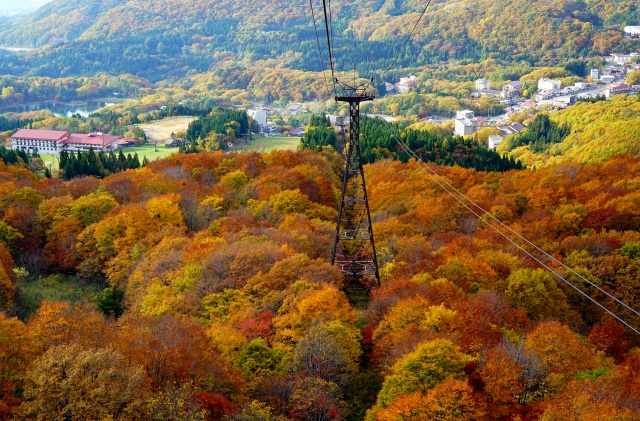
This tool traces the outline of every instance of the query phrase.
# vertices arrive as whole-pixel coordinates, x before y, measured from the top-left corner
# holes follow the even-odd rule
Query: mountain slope
[[[0,63],[0,71],[55,76],[93,73],[97,71],[130,72],[153,79],[161,79],[163,74],[149,74],[163,65],[174,69],[173,74],[184,75],[190,68],[200,72],[212,67],[215,53],[233,53],[239,60],[277,59],[280,64],[294,69],[318,71],[320,65],[309,5],[305,0],[244,1],[225,0],[56,0],[1,32],[0,43],[22,47],[51,45],[9,65]],[[533,64],[557,64],[569,59],[639,49],[639,41],[624,39],[620,27],[640,21],[640,9],[634,0],[589,1],[535,0],[462,0],[457,1],[436,1],[431,4],[411,43],[397,60],[397,67],[415,66],[455,59],[482,60],[488,58],[499,58],[512,62],[527,61]],[[413,0],[406,2],[390,0],[354,0],[350,2],[336,1],[331,5],[336,65],[339,69],[357,69],[361,75],[387,68],[424,7],[424,2]],[[316,1],[316,18],[322,31],[320,2]],[[118,63],[118,56],[124,56],[123,63]]]
[[[509,152],[509,156],[522,162],[529,166],[553,165],[563,162],[575,162],[584,164],[604,161],[618,154],[640,155],[640,104],[635,96],[620,95],[615,97],[610,101],[600,101],[596,103],[590,103],[586,102],[577,104],[564,111],[550,114],[550,120],[557,125],[570,128],[569,134],[559,143],[543,145],[528,144],[511,149],[510,145],[511,141],[509,136],[498,148],[498,152]]]

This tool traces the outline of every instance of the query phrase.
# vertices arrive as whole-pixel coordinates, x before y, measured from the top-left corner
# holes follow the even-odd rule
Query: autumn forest
[[[31,14],[3,20],[0,36],[0,421],[132,421],[637,421],[640,417],[640,99],[636,91],[606,99],[602,82],[596,95],[562,107],[552,102],[532,106],[541,78],[556,79],[563,87],[597,85],[589,69],[604,69],[610,54],[640,52],[640,39],[624,34],[622,27],[640,24],[637,0],[406,0],[337,0],[324,23],[319,0],[53,0]],[[360,144],[381,283],[359,295],[345,288],[344,274],[331,264],[348,144],[336,121],[349,116],[349,105],[333,101],[332,78],[370,84],[367,93],[377,99],[362,104]],[[11,137],[20,129],[109,134],[124,142],[119,149],[73,147],[48,155],[33,148],[13,149]],[[45,107],[53,102],[74,105],[95,101],[110,105],[85,113],[55,114]],[[456,110],[476,113],[473,135],[454,136]],[[628,55],[629,72],[625,83],[640,85],[639,57]],[[494,148],[489,141],[502,125],[520,127]],[[498,98],[504,85],[516,82],[518,101]],[[333,56],[322,56],[327,39],[317,37],[317,30],[333,42]],[[270,134],[256,122],[261,111],[274,129]],[[166,137],[152,137],[153,129],[168,123]],[[397,81],[410,76],[411,84],[394,92]],[[492,89],[477,88],[481,77]]]
[[[103,178],[46,179],[13,165],[1,165],[1,252],[0,388],[3,418],[86,419],[282,420],[515,419],[571,420],[577,411],[583,419],[635,420],[640,399],[638,337],[490,229],[487,217],[476,218],[445,193],[414,163],[384,160],[365,166],[383,281],[366,306],[352,306],[341,289],[341,274],[328,263],[334,233],[342,158],[333,149],[316,151],[228,154],[221,152],[178,155]],[[629,156],[618,156],[598,165],[563,164],[550,168],[489,173],[455,167],[435,167],[438,173],[494,216],[555,256],[601,289],[637,308],[640,264],[640,214],[637,208],[640,161]],[[552,262],[545,261],[568,280],[637,326],[640,318],[607,298],[602,292]],[[37,290],[63,286],[70,281],[86,294],[62,300],[37,302]]]

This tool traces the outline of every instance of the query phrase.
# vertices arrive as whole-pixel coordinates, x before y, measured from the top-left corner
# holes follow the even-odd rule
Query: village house
[[[16,150],[20,149],[26,152],[35,152],[49,154],[58,154],[63,151],[87,151],[91,148],[97,151],[112,151],[118,149],[120,140],[123,136],[112,135],[108,135],[98,132],[87,134],[70,134],[65,131],[48,130],[26,129],[21,129],[11,136],[11,143],[10,148]]]
[[[165,147],[171,148],[180,147],[180,145],[186,143],[184,138],[178,138],[176,139],[169,139],[164,142]]]
[[[606,74],[608,75],[603,75],[600,77],[600,81],[607,83],[612,83],[616,81],[616,77],[613,75],[612,75]]]
[[[482,78],[475,81],[476,89],[476,91],[490,90],[491,88],[491,82],[486,79]]]
[[[401,78],[400,81],[394,84],[393,83],[385,82],[385,87],[386,93],[390,93],[397,92],[403,94],[407,93],[411,87],[415,85],[416,79],[417,78],[413,75]]]
[[[554,98],[552,105],[555,107],[561,108],[565,108],[576,103],[577,99],[577,95],[565,95]]]
[[[267,119],[267,114],[265,110],[263,109],[248,109],[247,112],[248,116],[252,118],[258,125],[262,127],[262,126],[266,125]]]
[[[560,89],[561,85],[561,81],[560,80],[556,80],[544,78],[540,78],[538,82],[538,90],[542,91],[545,90],[553,90]]]
[[[640,26],[627,26],[623,29],[626,35],[632,37],[640,37]]]
[[[277,132],[277,128],[276,123],[269,121],[263,126],[263,133],[267,135],[269,135],[273,134]]]
[[[606,98],[611,98],[611,96],[619,94],[628,93],[632,92],[634,88],[632,86],[622,83],[613,83],[608,85],[603,92]]]
[[[499,98],[501,95],[501,91],[497,90],[489,89],[487,90],[483,90],[472,93],[472,97],[479,98],[479,97],[492,98]]]
[[[455,127],[454,134],[460,136],[470,135],[474,133],[478,130],[478,120],[474,116],[474,112],[469,110],[464,110],[460,111],[457,111],[456,116],[455,123]]]
[[[501,126],[497,126],[496,128],[501,131],[504,135],[504,136],[518,133],[527,127],[520,123],[515,123],[511,125]]]
[[[121,138],[123,139],[118,140],[118,147],[121,148],[126,147],[130,147],[135,146],[135,139],[125,138]]]
[[[291,116],[295,116],[302,111],[304,105],[300,104],[289,104],[285,109],[287,115]]]
[[[497,135],[490,135],[488,139],[488,149],[494,149],[502,142],[503,138],[503,136]]]
[[[302,137],[305,133],[305,129],[303,128],[294,128],[288,132],[289,136],[294,137]]]
[[[610,55],[613,57],[613,62],[621,66],[628,64],[636,57],[638,57],[639,53],[624,54],[614,53]]]
[[[523,89],[522,83],[518,81],[514,81],[507,84],[503,85],[500,95],[502,99],[512,99],[519,96]]]
[[[396,89],[399,93],[403,94],[407,93],[412,86],[415,85],[416,77],[414,76],[409,76],[411,77],[407,77],[401,78],[399,82],[395,85]]]

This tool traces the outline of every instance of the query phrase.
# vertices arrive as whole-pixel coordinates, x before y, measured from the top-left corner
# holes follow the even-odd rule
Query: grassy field
[[[164,146],[164,142],[157,144],[157,152],[155,152],[155,148],[153,144],[148,143],[140,146],[135,146],[122,148],[124,155],[137,153],[140,161],[142,161],[145,156],[149,161],[153,161],[157,159],[161,159],[178,152],[178,148],[168,148]],[[52,170],[58,170],[58,155],[40,154],[40,156],[48,167],[52,163]]]
[[[272,136],[268,137],[259,135],[253,135],[253,140],[247,142],[246,144],[244,139],[240,139],[236,140],[235,145],[237,149],[245,151],[250,151],[269,152],[276,149],[285,150],[296,150],[300,142],[300,137],[282,137]]]
[[[300,137],[280,137],[274,136],[268,137],[260,135],[252,135],[253,139],[246,144],[244,139],[237,139],[235,145],[238,151],[248,151],[269,152],[276,149],[285,150],[296,150],[300,142]],[[178,148],[168,148],[164,146],[164,141],[158,143],[156,152],[153,144],[149,143],[139,146],[128,147],[122,148],[124,155],[137,153],[140,161],[145,157],[150,161],[164,158],[178,152]],[[46,166],[51,165],[52,170],[58,170],[58,155],[40,154]],[[172,126],[175,130],[175,126],[167,125],[162,126],[165,130],[169,130],[170,135]],[[159,129],[155,127],[156,133],[159,133]],[[181,117],[175,118],[180,120]],[[168,122],[165,118],[164,122]],[[147,124],[145,127],[151,126]],[[155,123],[150,124],[155,126]]]
[[[177,117],[169,117],[161,120],[139,125],[139,126],[146,134],[150,142],[156,140],[163,143],[170,138],[171,133],[176,133],[180,131],[186,131],[188,124],[196,118],[194,117],[188,117],[181,116]]]
[[[164,146],[164,143],[159,143],[157,146],[157,152],[155,152],[155,148],[153,144],[148,143],[143,145],[130,147],[122,148],[122,150],[125,155],[129,153],[133,154],[137,153],[141,162],[145,156],[149,161],[153,161],[157,159],[161,159],[173,154],[178,153],[178,148],[168,148]]]

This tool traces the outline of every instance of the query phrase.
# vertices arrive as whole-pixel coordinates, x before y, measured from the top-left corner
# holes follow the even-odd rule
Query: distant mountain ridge
[[[317,71],[320,67],[309,3],[302,0],[55,0],[0,32],[0,44],[23,47],[45,47],[6,69],[0,63],[0,71],[56,76],[94,73],[98,71],[129,72],[155,80],[163,76],[148,73],[164,64],[183,75],[191,69],[201,72],[210,68],[216,62],[214,56],[233,54],[236,58],[249,60],[274,59],[289,68]],[[456,59],[479,61],[489,58],[498,58],[513,62],[526,61],[532,64],[558,64],[570,58],[581,58],[640,49],[640,41],[624,39],[621,28],[627,25],[640,24],[640,5],[634,0],[470,0],[448,1],[432,1],[412,42],[399,58],[398,66],[416,66]],[[424,2],[416,0],[353,0],[349,2],[336,0],[331,5],[335,56],[339,67],[349,69],[356,67],[361,74],[386,68],[424,7]],[[316,1],[316,16],[322,36],[321,2]],[[116,63],[113,55],[125,56],[133,68],[127,69],[125,63]]]
[[[20,0],[19,2],[15,0],[0,0],[0,16],[9,16],[22,15],[34,12],[40,7],[45,4],[52,0]]]

